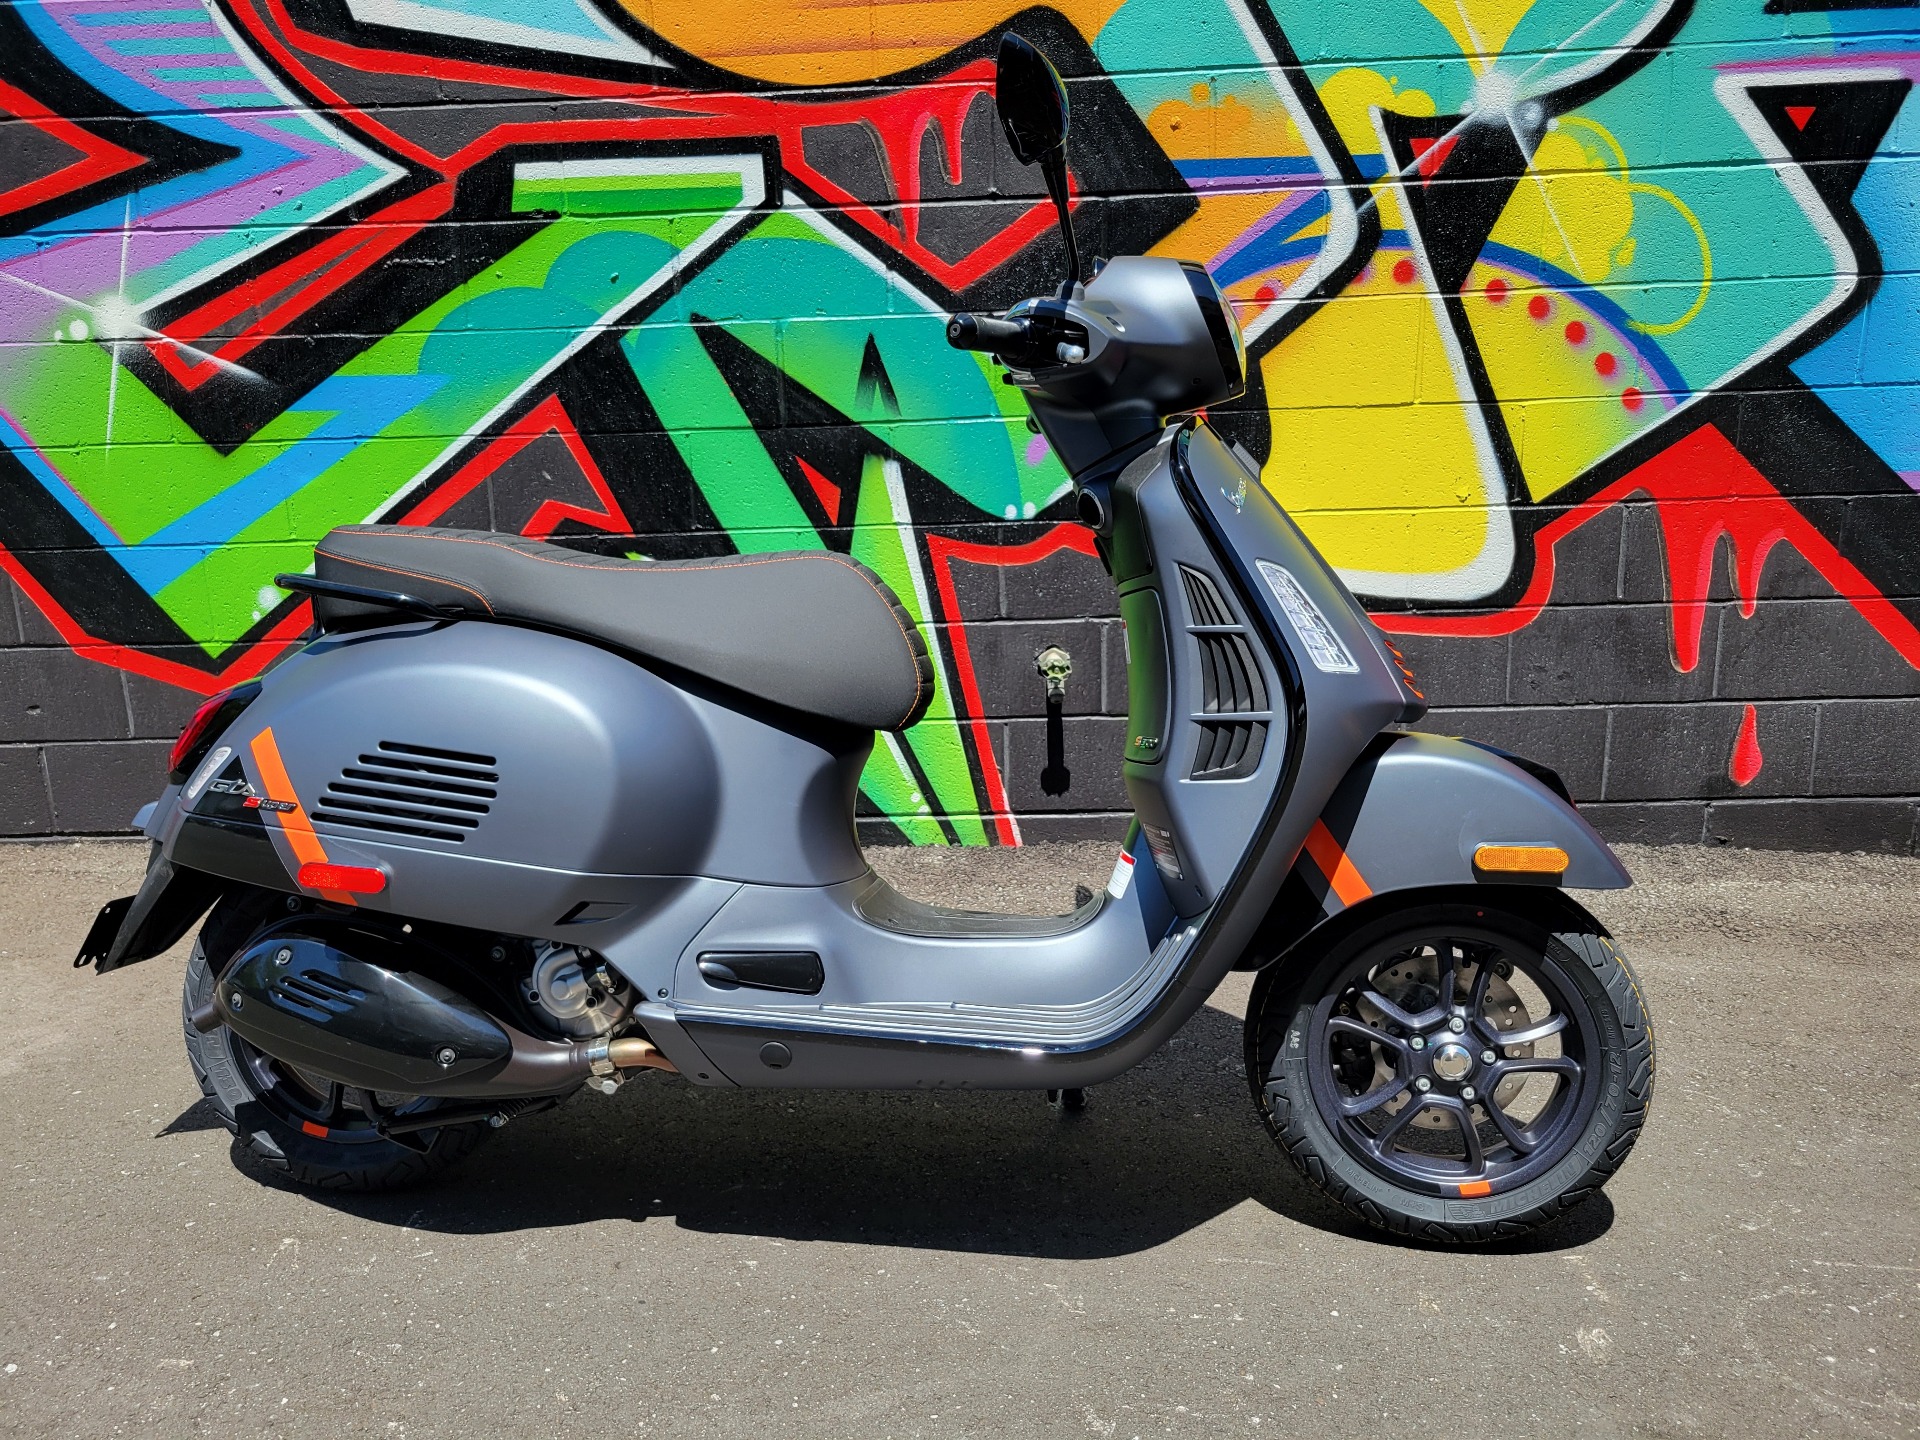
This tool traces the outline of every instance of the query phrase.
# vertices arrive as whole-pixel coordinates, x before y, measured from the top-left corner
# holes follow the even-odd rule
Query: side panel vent
[[[1236,780],[1254,774],[1260,766],[1271,720],[1269,693],[1247,630],[1212,576],[1182,565],[1181,578],[1189,616],[1188,631],[1197,648],[1200,708],[1192,717],[1197,738],[1190,780]]]
[[[416,838],[462,843],[490,811],[499,778],[495,757],[383,740],[374,752],[361,754],[356,763],[344,767],[339,778],[329,785],[312,814],[314,823]]]
[[[1242,778],[1256,771],[1263,753],[1268,723],[1257,719],[1219,722],[1201,722],[1197,727],[1200,737],[1191,779],[1223,779]]]
[[[1246,636],[1236,633],[1202,633],[1195,636],[1200,648],[1204,712],[1209,714],[1263,712],[1268,710],[1266,690]]]
[[[1182,566],[1181,573],[1190,612],[1196,626],[1236,627],[1238,622],[1212,579],[1204,573]]]

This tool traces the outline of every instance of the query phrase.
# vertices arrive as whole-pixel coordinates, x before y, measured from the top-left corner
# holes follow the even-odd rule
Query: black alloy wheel
[[[1653,1074],[1652,1037],[1636,979],[1599,924],[1562,897],[1508,907],[1475,896],[1476,904],[1434,905],[1379,916],[1278,961],[1258,981],[1247,1027],[1249,1077],[1271,1133],[1311,1180],[1368,1221],[1400,1233],[1450,1241],[1480,1241],[1531,1229],[1589,1195],[1624,1160],[1643,1122]]]

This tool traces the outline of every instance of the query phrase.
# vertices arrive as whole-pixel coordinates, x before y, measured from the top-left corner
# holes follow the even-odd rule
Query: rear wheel
[[[492,1131],[483,1123],[416,1130],[389,1139],[378,1132],[375,1119],[416,1121],[451,1103],[440,1099],[354,1089],[270,1057],[221,1024],[203,1035],[189,1023],[184,1025],[187,1053],[202,1092],[226,1126],[257,1158],[303,1185],[338,1190],[381,1191],[419,1183],[451,1167],[475,1149]],[[205,924],[187,966],[182,1013],[188,1016],[211,999],[216,979],[266,920],[284,915],[285,897],[262,892],[224,899]]]
[[[1537,912],[1482,902],[1436,905],[1388,913],[1337,935],[1261,974],[1246,1023],[1250,1083],[1273,1138],[1316,1186],[1370,1223],[1403,1235],[1450,1242],[1479,1242],[1526,1232],[1566,1211],[1597,1189],[1627,1157],[1644,1122],[1654,1069],[1651,1030],[1636,978],[1599,923],[1562,898]]]

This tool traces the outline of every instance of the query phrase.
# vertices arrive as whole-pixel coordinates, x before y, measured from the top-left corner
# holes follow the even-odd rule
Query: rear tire
[[[216,979],[264,920],[281,912],[286,897],[261,892],[228,897],[213,911],[196,942],[186,972],[183,1000],[183,1026],[188,1057],[201,1090],[225,1126],[254,1157],[303,1186],[334,1190],[372,1192],[403,1188],[431,1179],[456,1165],[493,1133],[488,1125],[471,1123],[412,1133],[408,1143],[380,1137],[354,1099],[360,1092],[335,1086],[330,1097],[313,1079],[279,1065],[221,1024],[203,1035],[184,1019],[211,1000]],[[405,1107],[410,1115],[440,1102],[390,1096],[375,1104],[386,1110]]]
[[[1267,968],[1256,983],[1245,1028],[1249,1083],[1270,1135],[1310,1182],[1367,1223],[1405,1237],[1447,1243],[1480,1243],[1522,1235],[1566,1213],[1597,1191],[1623,1163],[1644,1125],[1654,1074],[1653,1036],[1636,977],[1599,923],[1562,896],[1537,905],[1473,895],[1457,903],[1419,905],[1341,928]],[[1509,1037],[1550,1030],[1529,1043]]]

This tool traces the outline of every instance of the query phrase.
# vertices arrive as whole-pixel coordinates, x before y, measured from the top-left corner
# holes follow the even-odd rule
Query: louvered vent
[[[490,811],[499,777],[494,757],[383,740],[374,753],[362,753],[328,788],[311,815],[315,823],[409,837],[462,843]]]
[[[1256,772],[1263,756],[1271,710],[1267,688],[1245,628],[1211,576],[1183,566],[1181,574],[1189,615],[1188,630],[1197,646],[1201,709],[1192,718],[1198,741],[1189,777],[1195,780],[1241,779]]]
[[[1183,566],[1181,572],[1194,626],[1237,627],[1238,623],[1211,577]]]
[[[1196,635],[1200,652],[1204,712],[1208,714],[1262,712],[1268,709],[1266,691],[1247,639],[1241,633],[1201,633]]]
[[[1252,773],[1258,766],[1268,726],[1265,721],[1202,722],[1200,741],[1191,775],[1195,779],[1233,778]]]

